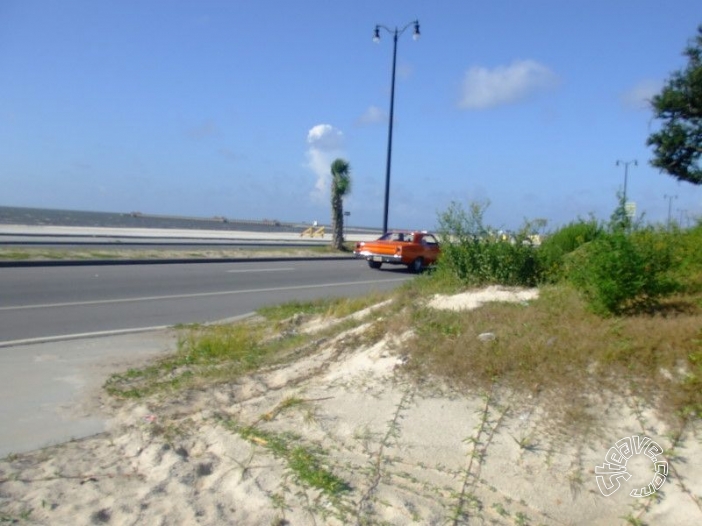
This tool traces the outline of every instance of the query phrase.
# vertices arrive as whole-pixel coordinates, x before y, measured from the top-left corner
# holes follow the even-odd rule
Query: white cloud
[[[632,109],[646,109],[650,108],[649,103],[653,96],[659,93],[663,87],[663,83],[658,80],[646,79],[641,81],[621,95],[621,100],[624,105]]]
[[[468,70],[463,81],[462,92],[459,107],[465,109],[485,109],[517,102],[524,99],[537,92],[551,88],[558,83],[558,76],[547,67],[533,60],[514,61],[510,66],[499,66],[491,70],[483,67],[474,67]]]
[[[374,124],[384,122],[386,122],[388,118],[387,114],[381,109],[376,106],[370,106],[359,118],[357,122],[364,125],[369,124]]]
[[[328,124],[319,124],[310,129],[307,136],[308,148],[306,155],[308,161],[306,166],[315,174],[317,178],[314,189],[311,194],[314,201],[325,202],[328,198],[330,183],[330,170],[331,164],[336,157],[340,156],[343,145],[343,133],[339,130]]]
[[[307,153],[308,164],[307,165],[317,177],[312,195],[315,200],[323,200],[330,183],[330,172],[329,168],[332,161],[330,158],[329,154],[313,148],[310,148]]]
[[[336,150],[340,149],[343,143],[343,133],[339,130],[328,124],[318,124],[309,130],[307,138],[307,141],[311,148],[324,151]]]

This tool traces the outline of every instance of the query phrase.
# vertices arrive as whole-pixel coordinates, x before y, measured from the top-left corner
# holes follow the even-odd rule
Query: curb
[[[218,263],[270,262],[281,261],[331,261],[338,260],[345,261],[355,259],[352,254],[348,256],[288,257],[264,257],[242,258],[211,258],[151,259],[137,260],[133,259],[115,260],[59,260],[25,261],[0,261],[0,268],[50,267],[81,266],[101,266],[150,265],[173,264]]]

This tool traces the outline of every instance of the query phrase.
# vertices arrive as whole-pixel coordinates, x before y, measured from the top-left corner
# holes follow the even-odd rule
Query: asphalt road
[[[214,321],[245,315],[263,306],[294,300],[304,300],[332,296],[354,296],[377,290],[387,290],[412,277],[402,268],[373,271],[362,261],[352,260],[333,261],[275,261],[264,263],[230,263],[56,267],[0,269],[0,347],[105,334],[117,334],[182,324]]]

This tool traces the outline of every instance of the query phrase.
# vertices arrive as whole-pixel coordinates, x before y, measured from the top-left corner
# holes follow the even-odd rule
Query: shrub
[[[592,309],[597,313],[607,315],[650,309],[656,305],[660,297],[670,293],[676,288],[676,282],[672,279],[670,271],[673,267],[673,254],[669,236],[652,228],[638,229],[629,233],[619,227],[600,234],[596,239],[577,250],[569,260],[567,272],[568,279],[584,293]]]
[[[549,282],[556,282],[562,279],[566,256],[585,244],[597,238],[602,233],[603,227],[592,217],[587,220],[580,219],[562,227],[544,238],[537,252],[539,263],[543,271],[544,279]]]
[[[675,277],[680,281],[682,289],[692,294],[702,291],[702,249],[702,223],[698,223],[695,227],[682,231],[676,228],[672,230],[674,249],[674,254],[676,266],[674,273]]]
[[[440,276],[449,277],[466,284],[481,284],[492,283],[510,285],[534,286],[540,278],[540,268],[535,249],[529,236],[532,225],[527,224],[515,235],[498,234],[484,224],[483,216],[488,204],[472,203],[467,213],[459,203],[452,202],[448,209],[439,215],[439,231],[442,242],[442,252],[437,271]]]

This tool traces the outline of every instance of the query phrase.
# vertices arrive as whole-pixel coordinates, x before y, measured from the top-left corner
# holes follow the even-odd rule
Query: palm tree
[[[332,246],[338,250],[343,250],[343,197],[349,193],[351,189],[350,166],[346,160],[338,158],[331,163],[331,173],[332,177],[331,186],[332,229]]]

